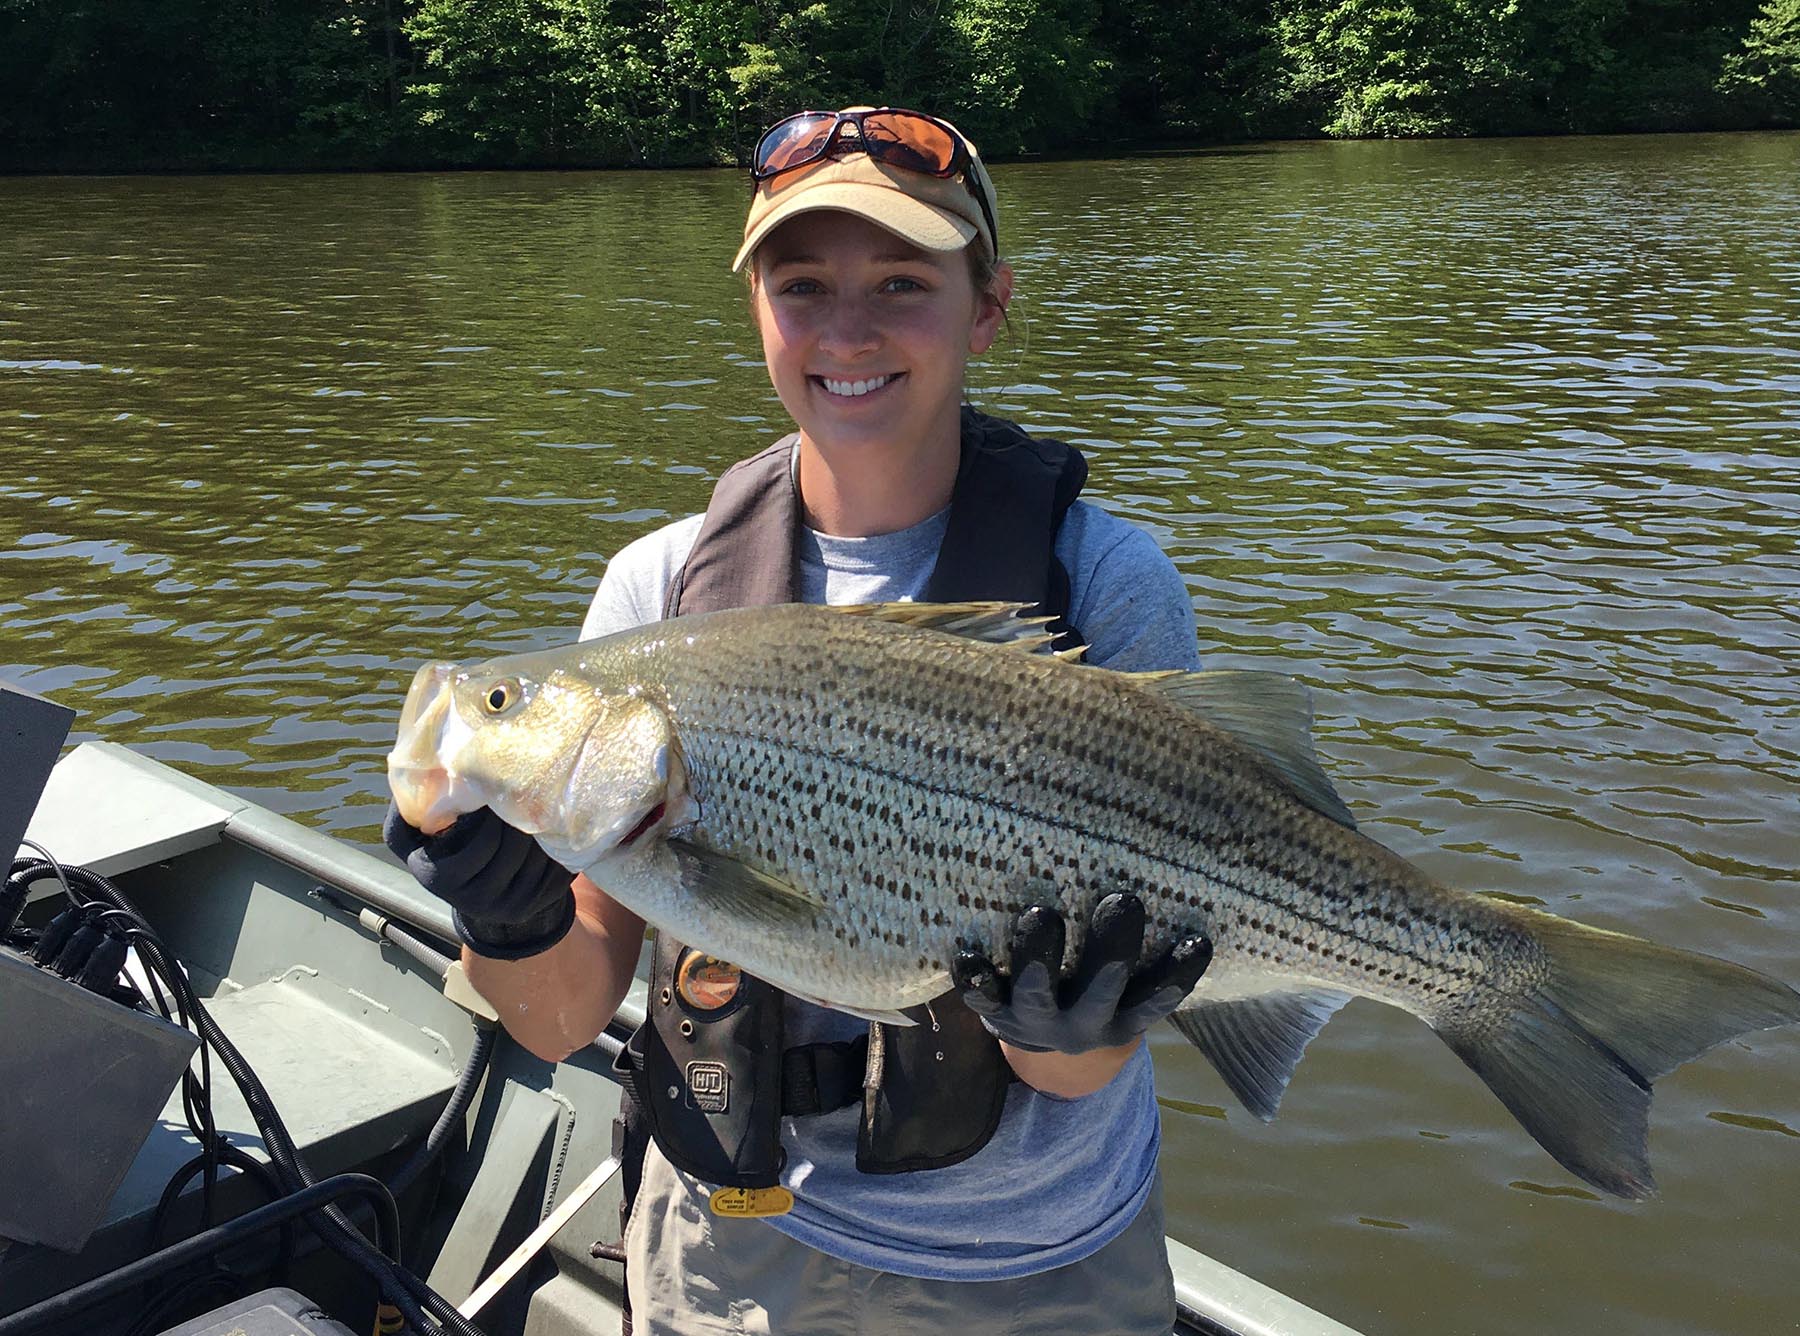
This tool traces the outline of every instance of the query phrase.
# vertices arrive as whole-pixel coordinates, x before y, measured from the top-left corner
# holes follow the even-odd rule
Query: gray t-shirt
[[[1031,1275],[1085,1259],[1118,1236],[1133,1221],[1151,1189],[1159,1146],[1159,1123],[1146,1045],[1104,1089],[1074,1101],[1046,1095],[1016,1081],[1010,1088],[999,1128],[977,1155],[948,1168],[891,1175],[865,1175],[854,1166],[859,1110],[854,1106],[816,1117],[784,1120],[782,1140],[788,1158],[781,1180],[795,1194],[794,1210],[767,1223],[800,1242],[857,1265],[925,1279],[1002,1280]],[[1076,502],[1065,518],[1054,549],[1071,579],[1071,621],[1088,643],[1087,662],[1120,670],[1195,669],[1199,666],[1192,602],[1178,572],[1147,533],[1085,502]],[[800,549],[803,600],[831,604],[901,601],[922,595],[947,526],[947,509],[908,529],[874,537],[846,538],[805,531]],[[609,566],[582,626],[583,640],[659,620],[669,588],[698,536],[702,516],[692,516],[650,534],[621,549]],[[851,1038],[867,1029],[860,1020],[789,998],[784,1015],[787,1044]]]

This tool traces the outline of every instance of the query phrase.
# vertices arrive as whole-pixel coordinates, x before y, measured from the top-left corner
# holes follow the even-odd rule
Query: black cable
[[[67,944],[85,925],[85,912],[78,908],[71,908],[51,919],[42,931],[33,949],[33,960],[41,967],[51,967],[60,957]]]
[[[383,1246],[397,1248],[398,1216],[391,1196],[380,1181],[364,1174],[348,1173],[329,1178],[164,1249],[0,1319],[0,1336],[15,1336],[67,1320],[74,1313],[192,1263],[215,1255],[218,1251],[292,1219],[335,1208],[325,1205],[347,1195],[365,1196],[375,1207],[376,1236]]]
[[[210,1268],[166,1289],[147,1304],[139,1318],[124,1332],[122,1336],[151,1336],[164,1330],[167,1324],[166,1319],[178,1315],[182,1308],[194,1306],[198,1297],[214,1289],[221,1291],[220,1298],[227,1301],[243,1294],[247,1288],[245,1278],[215,1263]],[[283,1225],[284,1231],[293,1229],[290,1222]]]
[[[461,1122],[489,1065],[496,1041],[497,1029],[490,1025],[482,1025],[477,1028],[470,1052],[451,1096],[424,1142],[388,1182],[397,1199],[435,1158],[453,1128]]]
[[[101,902],[127,912],[146,924],[136,941],[141,959],[168,984],[184,1021],[191,1020],[205,1045],[211,1044],[239,1088],[261,1134],[273,1168],[290,1195],[304,1192],[318,1183],[300,1155],[260,1079],[202,1005],[187,978],[139,912],[109,880],[83,868],[67,869],[54,866],[72,900],[76,898],[71,884],[78,881]],[[420,1332],[448,1331],[460,1336],[481,1336],[478,1329],[424,1282],[397,1264],[398,1242],[391,1253],[372,1247],[337,1207],[325,1206],[306,1216],[306,1224],[329,1246],[373,1276],[384,1296]],[[392,1211],[392,1195],[382,1188]],[[9,1328],[0,1320],[0,1333]]]
[[[10,875],[0,883],[0,942],[4,942],[13,935],[18,918],[25,904],[28,888],[24,883],[15,881]]]
[[[16,878],[21,878],[26,885],[41,879],[46,869],[54,875],[72,906],[78,906],[82,903],[75,896],[68,872],[48,850],[33,840],[21,838],[19,847],[33,849],[41,856],[39,860],[16,858],[9,873],[8,880],[9,884]]]
[[[203,1163],[201,1217],[203,1227],[212,1225],[221,1146],[229,1144],[217,1130],[211,1102],[211,1071],[208,1044],[203,1035],[199,1050],[200,1073],[197,1077],[189,1067],[182,1074],[183,1110],[189,1128],[202,1149]],[[121,916],[131,925],[125,934],[139,950],[139,955],[146,963],[146,972],[163,1015],[190,1029],[187,999],[192,998],[199,1004],[178,964],[170,965],[164,945],[143,917],[112,887],[119,903],[101,913]],[[180,976],[180,988],[170,981],[175,997],[175,1013],[172,1017],[157,981],[158,975],[168,976],[171,970]],[[111,884],[84,869],[76,868],[77,878],[92,878],[94,883]]]
[[[194,1175],[205,1167],[207,1157],[203,1154],[194,1157],[176,1171],[165,1188],[153,1213],[150,1229],[149,1250],[154,1251],[164,1246],[164,1235],[169,1218],[183,1190]],[[279,1182],[269,1168],[240,1148],[221,1137],[219,1160],[242,1172],[256,1183],[272,1201],[280,1200],[285,1194]],[[282,1225],[282,1244],[284,1255],[292,1252],[295,1240],[293,1223],[289,1222]]]
[[[195,1304],[196,1298],[211,1289],[225,1287],[227,1299],[249,1292],[248,1279],[213,1258],[207,1270],[170,1284],[157,1294],[147,1282],[143,1314],[122,1336],[150,1336],[164,1329],[167,1317]],[[206,1155],[196,1156],[179,1169],[165,1188],[153,1216],[148,1254],[161,1250],[168,1218],[184,1187],[206,1163]],[[287,1195],[268,1167],[221,1136],[222,1160],[253,1180],[266,1193],[271,1203],[282,1201]],[[290,1219],[278,1223],[280,1233],[271,1283],[286,1285],[297,1236],[296,1223]]]

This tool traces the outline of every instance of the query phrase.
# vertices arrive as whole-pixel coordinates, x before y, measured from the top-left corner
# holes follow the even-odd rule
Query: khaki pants
[[[983,1336],[1167,1336],[1174,1322],[1175,1299],[1165,1246],[1160,1178],[1141,1212],[1123,1234],[1082,1262],[1012,1281],[984,1282],[922,1280],[858,1267],[796,1242],[760,1221],[712,1216],[704,1196],[688,1190],[656,1147],[651,1145],[625,1241],[635,1336],[944,1336],[979,1333]]]

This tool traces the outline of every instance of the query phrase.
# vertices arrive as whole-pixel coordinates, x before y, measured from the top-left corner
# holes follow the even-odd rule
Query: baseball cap
[[[990,256],[996,254],[995,240],[974,190],[982,190],[990,203],[994,198],[992,182],[971,143],[957,131],[969,155],[966,170],[953,177],[940,177],[888,163],[860,149],[852,127],[846,125],[829,156],[774,175],[758,183],[746,221],[743,242],[732,263],[733,272],[740,270],[757,248],[779,226],[802,213],[833,209],[856,214],[925,250],[956,251],[979,239]],[[858,107],[847,111],[874,111]]]

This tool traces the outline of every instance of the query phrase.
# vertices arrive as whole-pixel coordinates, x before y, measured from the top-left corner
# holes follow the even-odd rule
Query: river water
[[[1800,245],[1800,134],[1593,140],[1291,145],[997,168],[1003,238],[1020,275],[1012,338],[974,371],[973,402],[1079,444],[1094,464],[1090,495],[1153,532],[1189,582],[1209,664],[1284,668],[1316,688],[1321,754],[1367,831],[1442,878],[1800,979]],[[417,662],[545,646],[570,639],[610,552],[669,519],[701,508],[720,469],[785,430],[728,263],[747,194],[737,173],[0,180],[0,673],[79,709],[77,736],[115,739],[349,839],[374,842],[396,710]],[[1598,1199],[1547,1158],[1426,1028],[1391,1009],[1355,1003],[1314,1044],[1275,1123],[1256,1124],[1171,1030],[1156,1037],[1173,1234],[1372,1333],[1763,1332],[1794,1329],[1800,1189],[1800,1031],[1751,1035],[1659,1082],[1651,1142],[1664,1195],[1648,1205]]]

